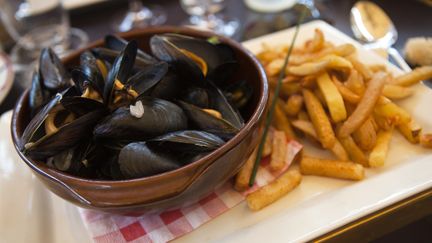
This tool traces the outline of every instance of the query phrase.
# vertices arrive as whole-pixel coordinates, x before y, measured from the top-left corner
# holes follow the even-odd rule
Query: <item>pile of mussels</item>
[[[44,49],[41,54],[38,69],[34,72],[29,97],[29,104],[31,111],[31,119],[22,136],[20,145],[23,153],[35,160],[44,161],[51,167],[81,177],[103,179],[123,179],[149,176],[178,168],[194,161],[219,147],[236,134],[245,123],[239,111],[247,103],[253,92],[252,88],[244,81],[227,83],[238,66],[233,50],[227,45],[220,43],[215,39],[204,40],[176,34],[153,35],[150,42],[152,56],[139,49],[136,41],[127,41],[115,36],[106,36],[104,47],[94,48],[81,54],[79,66],[67,70],[52,50]]]

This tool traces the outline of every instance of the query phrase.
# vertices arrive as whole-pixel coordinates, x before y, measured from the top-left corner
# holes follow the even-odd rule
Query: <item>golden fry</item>
[[[311,75],[324,71],[329,63],[330,63],[330,60],[319,60],[321,61],[311,62],[306,63],[296,66],[290,66],[290,64],[287,68],[286,73],[291,75],[304,76]]]
[[[346,137],[348,136],[362,125],[372,112],[376,103],[380,97],[380,95],[388,77],[386,73],[380,72],[375,74],[369,83],[362,98],[352,114],[348,118],[343,124],[339,131],[339,137]]]
[[[309,157],[304,156],[300,164],[300,170],[302,174],[307,175],[313,175],[329,177],[344,179],[355,180],[360,180],[364,178],[364,169],[362,165],[347,161],[320,159]]]
[[[305,45],[306,52],[316,52],[321,50],[324,48],[325,40],[324,35],[321,30],[317,28],[316,30],[315,28],[315,33],[313,38],[310,42],[306,42]]]
[[[291,95],[283,106],[286,114],[290,116],[296,116],[300,111],[303,105],[303,97],[300,95]]]
[[[420,140],[419,138],[420,143],[423,147],[430,148],[432,148],[432,134],[428,133],[426,134],[421,134],[420,136]]]
[[[402,99],[410,96],[413,95],[414,91],[412,88],[408,87],[400,86],[398,85],[386,84],[383,89],[383,95],[388,98],[393,99]]]
[[[399,123],[401,124],[397,125],[397,128],[402,135],[410,142],[414,144],[415,144],[419,143],[420,139],[420,136],[422,129],[414,120],[409,121],[411,122],[405,123]]]
[[[332,69],[345,70],[349,70],[353,68],[352,64],[349,61],[342,57],[332,54],[333,55],[328,55],[322,58],[321,60],[325,60],[329,61],[326,67],[327,68]]]
[[[264,145],[262,153],[262,157],[264,157],[269,156],[272,152],[272,133],[268,133],[265,139]]]
[[[389,130],[382,130],[378,133],[377,137],[377,141],[375,146],[371,152],[369,156],[369,165],[372,167],[379,167],[384,165],[387,155],[389,146],[393,132],[393,129]]]
[[[292,122],[292,126],[299,130],[303,132],[307,135],[319,141],[318,136],[313,125],[310,121],[302,120],[295,120],[293,121]]]
[[[353,132],[352,136],[354,140],[358,145],[360,148],[366,151],[370,150],[374,147],[376,142],[377,136],[373,122],[372,118],[370,116],[357,130]]]
[[[318,137],[323,147],[329,149],[333,147],[336,139],[333,129],[329,120],[321,104],[318,99],[310,90],[304,89],[303,91],[303,95],[308,113],[318,135]]]
[[[349,89],[335,77],[334,76],[332,80],[335,85],[342,96],[344,100],[352,104],[356,104],[360,101],[361,97]]]
[[[338,122],[342,121],[346,119],[347,115],[344,102],[342,97],[337,88],[331,80],[327,72],[326,72],[317,77],[317,82],[318,86],[322,93],[326,102],[328,108],[333,121]]]
[[[279,171],[283,169],[286,163],[285,164],[286,152],[287,154],[286,137],[285,132],[281,131],[275,131],[273,132],[272,145],[272,151],[271,155],[270,166],[271,170],[275,171]]]
[[[350,75],[348,79],[345,83],[346,87],[352,91],[356,94],[362,96],[366,88],[364,82],[363,77],[354,69],[352,69],[350,73]]]
[[[310,119],[308,113],[305,111],[303,110],[299,112],[298,117],[299,120],[310,121]]]
[[[249,182],[257,154],[257,147],[252,153],[240,170],[237,175],[234,188],[238,191],[243,191],[249,188]]]
[[[340,142],[336,138],[336,141],[333,147],[330,149],[335,156],[340,160],[343,161],[347,161],[349,160],[349,156],[347,152]]]
[[[371,70],[373,72],[377,72],[382,71],[387,72],[387,66],[383,64],[371,64],[373,65],[369,65],[367,66],[369,70]]]
[[[355,69],[362,75],[365,80],[369,80],[372,78],[373,74],[373,72],[365,65],[360,61],[359,61],[357,57],[353,55],[351,55],[346,58],[352,63],[352,64],[354,68]]]
[[[351,136],[350,136],[343,138],[339,138],[339,140],[340,142],[347,152],[352,161],[353,161],[366,167],[368,166],[368,161],[366,156],[362,150],[360,149]]]
[[[247,203],[250,209],[254,211],[257,211],[265,207],[274,202],[291,191],[299,185],[301,181],[302,177],[299,171],[295,170],[289,170],[283,174],[278,178],[274,181],[269,184],[262,187],[256,191],[249,194],[246,198]]]
[[[269,76],[274,76],[278,74],[281,70],[283,66],[284,62],[284,59],[282,58],[278,58],[280,59],[275,59],[268,63],[265,68],[266,74]]]
[[[394,124],[392,121],[375,113],[373,114],[374,120],[375,122],[380,129],[388,130],[391,129]]]
[[[417,68],[410,72],[403,75],[397,77],[393,80],[392,84],[404,86],[407,86],[415,84],[423,80],[426,80],[432,78],[432,65],[430,66],[424,66]]]
[[[287,138],[294,139],[296,138],[295,134],[287,117],[280,106],[280,104],[276,104],[276,106],[274,112],[274,116],[273,123],[276,128],[277,129],[285,132]]]
[[[404,123],[408,124],[411,120],[412,119],[410,114],[402,108],[393,103],[391,100],[387,99],[388,98],[380,97],[379,101],[374,110],[374,111],[377,115],[382,117],[388,121],[391,124],[400,125],[398,124]]]

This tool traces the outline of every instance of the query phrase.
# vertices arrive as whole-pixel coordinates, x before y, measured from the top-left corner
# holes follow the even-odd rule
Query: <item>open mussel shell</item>
[[[121,107],[116,110],[97,125],[94,130],[94,136],[99,139],[110,139],[129,140],[155,137],[172,131],[183,130],[187,128],[187,120],[186,116],[181,108],[175,104],[165,100],[148,97],[143,97],[136,101],[142,103],[143,113],[139,118],[131,114],[131,111],[129,107]]]
[[[49,112],[57,105],[58,105],[63,96],[62,94],[58,94],[45,105],[32,119],[26,127],[21,138],[20,150],[22,151],[24,149],[24,145],[35,140],[35,138],[40,127],[41,127],[48,116]]]
[[[59,58],[52,49],[48,48],[44,48],[41,53],[39,63],[39,72],[42,78],[43,82],[43,86],[53,92],[60,91],[70,86],[70,78],[68,73],[66,69]]]
[[[62,98],[60,102],[65,109],[77,115],[77,116],[81,116],[95,110],[103,110],[107,108],[100,102],[93,99],[77,96],[67,96]]]
[[[173,64],[177,71],[182,77],[186,77],[198,84],[206,78],[215,81],[225,79],[231,75],[237,66],[235,59],[234,53],[231,48],[223,44],[215,44],[206,40],[175,34],[154,35],[150,41],[150,46],[153,54],[159,59],[167,62]]]
[[[210,114],[199,107],[182,101],[178,101],[179,105],[183,108],[187,116],[193,123],[196,127],[207,132],[215,134],[225,140],[232,138],[236,133],[240,130],[232,124],[226,120],[222,118],[218,118]]]
[[[41,78],[38,71],[34,70],[32,77],[32,81],[29,93],[29,106],[31,110],[31,117],[33,117],[42,106],[47,102],[50,97],[50,93],[42,87]]]
[[[242,117],[236,107],[233,107],[228,101],[221,90],[214,84],[210,81],[207,82],[208,87],[207,91],[209,95],[210,99],[210,108],[217,110],[221,113],[222,117],[229,122],[235,127],[240,130],[244,125],[244,121]]]
[[[114,50],[106,48],[100,47],[95,47],[97,48],[92,48],[91,51],[95,57],[96,57],[101,60],[105,60],[105,64],[113,64],[116,58],[120,55],[121,51]],[[147,66],[149,63],[145,60],[139,56],[137,56],[134,65],[134,70],[136,69],[138,70]]]
[[[145,67],[127,80],[126,85],[130,87],[137,92],[139,96],[143,95],[147,91],[153,87],[165,76],[168,71],[168,64],[164,62],[158,62],[160,63],[151,64]]]
[[[80,57],[80,66],[83,76],[79,78],[82,78],[91,83],[91,86],[100,93],[104,92],[103,91],[105,81],[103,76],[108,74],[104,74],[101,72],[106,72],[107,68],[103,61],[97,59],[91,52],[87,51],[83,53],[82,53]],[[101,68],[105,70],[100,70]]]
[[[176,151],[189,153],[202,152],[207,152],[212,151],[220,147],[225,143],[222,139],[215,135],[207,132],[194,130],[186,130],[182,131],[179,131],[168,133],[158,137],[148,140],[147,143],[150,144]]]
[[[104,89],[104,93],[103,97],[105,104],[111,104],[113,94],[114,82],[118,79],[122,84],[126,83],[126,82],[131,74],[134,64],[136,56],[137,50],[137,43],[134,41],[130,41],[125,47],[118,57],[115,60],[112,67],[109,72],[105,84]]]
[[[87,139],[91,136],[91,132],[95,124],[106,114],[106,110],[97,110],[88,113],[60,127],[57,131],[50,134],[46,134],[41,138],[36,141],[25,144],[24,148],[23,153],[29,156],[34,159],[40,159],[42,160],[53,156],[78,144],[82,139]]]
[[[165,153],[159,152],[150,148],[145,142],[135,142],[127,145],[121,150],[119,154],[118,161],[122,174],[127,178],[134,178],[150,176],[165,172],[179,168],[180,166],[173,157]]]
[[[124,39],[120,37],[112,35],[107,35],[105,38],[105,46],[108,48],[113,50],[120,51],[124,49],[128,42]],[[144,62],[147,64],[153,64],[157,62],[157,60],[148,54],[143,51],[139,49],[137,51],[137,58],[139,58]]]
[[[241,81],[236,82],[226,87],[223,91],[223,93],[229,102],[233,105],[238,109],[240,109],[244,107],[249,101],[253,94],[253,89],[245,80],[241,80]]]
[[[169,100],[175,99],[182,91],[183,86],[184,82],[182,82],[179,78],[172,70],[168,70],[168,71],[164,77],[151,89],[150,96],[157,98],[159,98]]]

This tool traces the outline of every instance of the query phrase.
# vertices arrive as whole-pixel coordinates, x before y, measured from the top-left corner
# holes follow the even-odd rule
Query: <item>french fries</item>
[[[386,83],[388,75],[384,72],[381,72],[374,74],[367,87],[363,96],[358,105],[354,111],[343,124],[339,131],[339,137],[346,137],[348,136],[362,125],[370,115],[373,110],[375,105],[379,98],[385,83]]]
[[[323,147],[328,149],[333,147],[336,139],[333,129],[329,120],[320,102],[313,93],[306,89],[303,90],[303,95],[308,113],[320,141]]]
[[[361,62],[360,62],[356,56],[352,55],[351,55],[346,58],[352,63],[352,64],[355,70],[356,70],[362,75],[365,80],[369,80],[372,78],[373,74],[371,70],[365,65]]]
[[[332,152],[339,160],[343,161],[347,161],[349,160],[349,156],[347,152],[343,146],[340,142],[340,141],[336,139],[336,141],[333,147],[330,149]]]
[[[417,83],[423,80],[426,80],[432,78],[432,66],[425,66],[414,69],[413,71],[398,77],[393,80],[392,84],[404,86],[409,86]]]
[[[302,176],[299,171],[295,170],[289,170],[274,181],[269,184],[262,187],[256,191],[249,194],[246,198],[247,203],[250,209],[254,211],[257,211],[261,209],[274,202],[283,196],[297,187],[300,183],[302,179]]]
[[[297,138],[296,137],[295,134],[287,117],[280,106],[279,102],[275,107],[273,123],[275,127],[279,130],[284,131],[287,137],[293,139]]]
[[[397,128],[402,135],[410,142],[414,144],[415,144],[419,143],[420,139],[420,135],[422,130],[421,126],[417,124],[414,120],[409,121],[411,122],[406,123],[402,123],[397,126]]]
[[[346,137],[342,138],[338,137],[340,142],[347,152],[352,161],[353,161],[366,167],[369,166],[367,157],[366,156],[362,150],[360,149],[351,136]]]
[[[347,115],[343,99],[337,88],[331,80],[327,72],[323,72],[317,79],[317,83],[320,90],[323,95],[333,121],[336,122],[344,121],[346,119]]]
[[[420,144],[424,147],[428,148],[432,148],[432,134],[428,133],[429,134],[421,134],[419,140]]]
[[[315,158],[309,157],[304,156],[300,164],[300,170],[302,174],[307,175],[315,175],[329,177],[344,179],[353,180],[362,180],[364,177],[364,168],[359,164],[347,161],[343,161],[322,159]]]
[[[271,155],[270,166],[271,170],[275,171],[279,171],[282,170],[285,165],[285,161],[287,150],[286,141],[286,137],[285,132],[281,131],[275,131],[273,132],[272,145],[272,151]]]
[[[257,154],[257,147],[252,153],[238,173],[236,177],[234,188],[238,191],[243,191],[249,188],[249,182],[252,171]]]
[[[388,98],[393,99],[402,99],[410,96],[413,95],[414,92],[412,88],[408,87],[401,86],[397,85],[390,84],[386,84],[384,87],[383,91],[383,95]]]
[[[316,29],[314,37],[298,47],[294,48],[287,67],[282,69],[288,46],[272,47],[268,45],[263,46],[263,51],[257,55],[264,67],[268,76],[270,88],[275,88],[281,71],[285,74],[279,95],[274,117],[273,124],[278,130],[273,138],[266,138],[266,154],[271,154],[271,160],[268,168],[278,171],[285,167],[286,147],[285,137],[292,138],[298,133],[315,142],[320,142],[318,146],[331,152],[336,160],[305,157],[300,161],[300,172],[305,175],[314,175],[353,180],[362,180],[365,175],[365,167],[375,168],[384,165],[389,151],[393,132],[397,130],[411,143],[421,145],[426,148],[432,148],[432,133],[423,133],[422,128],[411,116],[409,112],[398,105],[398,100],[408,98],[416,94],[411,86],[423,80],[432,78],[432,66],[421,67],[403,75],[394,77],[384,64],[365,65],[356,53],[356,49],[352,44],[335,45],[327,41],[322,31]],[[293,189],[300,183],[301,175],[296,171],[288,171],[272,183],[247,196],[248,205],[253,210],[259,210]],[[238,181],[243,176],[239,172]]]
[[[372,149],[375,145],[377,137],[377,136],[373,122],[373,120],[370,116],[358,129],[353,132],[352,136],[354,140],[359,146],[362,150],[368,151]]]
[[[384,165],[387,155],[390,141],[392,136],[393,130],[393,129],[389,130],[383,130],[378,133],[377,137],[377,141],[375,146],[371,152],[369,156],[369,165],[372,167],[379,167]]]
[[[289,97],[284,105],[284,109],[286,114],[290,116],[295,116],[299,113],[302,108],[303,104],[303,97],[300,95],[293,95]]]

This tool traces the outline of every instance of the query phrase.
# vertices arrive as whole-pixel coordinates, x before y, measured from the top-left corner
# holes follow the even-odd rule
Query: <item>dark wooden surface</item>
[[[394,47],[401,51],[407,39],[416,36],[432,36],[432,8],[417,0],[403,0],[399,1],[389,0],[374,1],[385,10],[393,21],[399,33],[399,37]],[[263,14],[250,11],[241,0],[226,0],[227,5],[224,12],[227,16],[234,17],[240,20],[242,29],[235,39],[241,41],[259,34],[263,34],[288,27],[293,24],[293,11],[274,14]],[[127,0],[113,0],[106,3],[74,10],[70,12],[71,25],[87,32],[91,40],[95,40],[109,33],[113,33],[114,20],[123,14],[127,7]],[[316,0],[316,5],[321,14],[321,18],[352,37],[349,19],[349,10],[356,1],[350,0]],[[380,238],[376,242],[397,242],[402,241],[407,242],[411,239],[424,239],[432,241],[431,231],[432,227],[431,216],[424,215],[421,219],[406,225],[399,225],[386,235],[378,234]],[[188,17],[179,5],[179,0],[144,0],[144,4],[150,5],[155,4],[161,5],[167,12],[168,18],[167,25],[181,25]],[[7,98],[0,106],[0,114],[8,110],[12,109],[18,97],[23,91],[19,85],[14,84]],[[404,214],[416,213],[417,207],[405,209]],[[409,237],[415,234],[415,238]],[[372,240],[372,237],[367,240]]]

